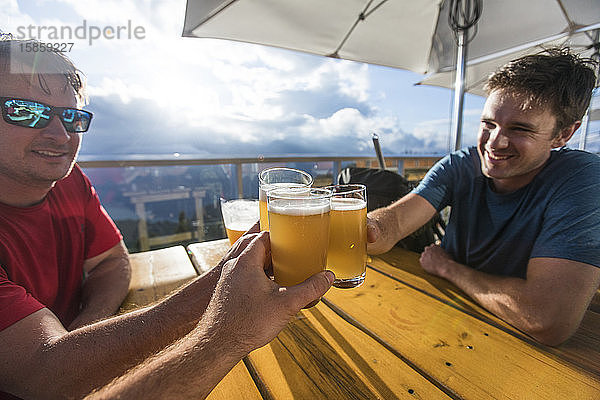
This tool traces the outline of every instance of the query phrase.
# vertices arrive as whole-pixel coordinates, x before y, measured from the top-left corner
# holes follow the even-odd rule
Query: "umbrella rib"
[[[202,25],[210,20],[230,6],[239,0],[228,0],[227,2],[222,4],[207,15],[197,23],[194,27],[183,32],[184,36],[189,36],[185,34],[189,31],[191,33]],[[187,18],[187,10],[188,4],[186,4],[186,20]],[[184,22],[184,30],[185,28],[185,20]]]
[[[570,32],[564,32],[530,42],[519,45],[503,50],[492,53],[487,55],[472,59],[467,62],[467,65],[475,65],[504,55],[523,50],[534,46],[538,46],[546,42],[562,39],[568,39],[569,35],[588,32],[593,30],[600,29],[600,22],[595,24],[586,26]]]
[[[368,4],[363,13],[365,18],[367,17],[375,11],[385,3],[388,1],[386,0],[382,0],[381,2],[374,7],[373,8],[373,9],[367,12],[366,11],[366,10],[368,7],[372,2],[372,1]]]
[[[381,6],[389,0],[382,0],[372,9],[368,11],[369,7],[370,7],[374,0],[369,0],[362,12],[359,15],[334,52],[328,55],[328,57],[339,58],[338,52],[344,45],[360,21],[363,21]]]
[[[568,14],[562,0],[556,0],[560,8],[563,15],[568,23],[569,31],[572,31],[577,28],[577,24],[574,23]]]

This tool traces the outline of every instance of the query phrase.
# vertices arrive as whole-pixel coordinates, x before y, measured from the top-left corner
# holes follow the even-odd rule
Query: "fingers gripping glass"
[[[0,97],[2,115],[5,122],[16,126],[40,129],[46,127],[55,115],[59,117],[63,125],[67,132],[75,132],[82,133],[88,130],[93,114],[87,111],[66,107],[55,107],[35,101],[15,98]]]

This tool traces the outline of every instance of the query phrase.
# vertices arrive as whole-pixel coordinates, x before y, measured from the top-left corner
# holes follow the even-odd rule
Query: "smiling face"
[[[548,109],[533,105],[526,108],[522,107],[523,102],[520,97],[502,91],[496,90],[491,92],[484,106],[478,138],[478,151],[481,162],[482,173],[487,177],[491,178],[496,191],[502,193],[514,191],[528,184],[543,167],[550,156],[551,149],[564,146],[579,125],[576,124],[562,130],[555,135],[556,118]]]
[[[70,133],[66,131],[58,116],[54,116],[49,125],[41,129],[35,129],[10,125],[0,118],[0,183],[6,192],[22,192],[26,198],[26,193],[38,193],[49,190],[56,182],[69,174],[73,166],[80,147],[81,133]],[[0,71],[0,96],[36,100],[52,106],[67,107],[77,107],[77,101],[72,88],[61,75],[54,74],[40,76],[45,87],[45,91],[41,87],[35,74],[31,84],[28,76],[11,74]]]

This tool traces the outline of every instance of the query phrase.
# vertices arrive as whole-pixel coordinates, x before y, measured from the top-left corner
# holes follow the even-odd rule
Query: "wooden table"
[[[253,352],[235,367],[210,394],[210,399],[446,399],[564,399],[600,399],[600,317],[597,302],[590,307],[580,328],[572,339],[556,348],[540,345],[480,307],[448,282],[425,273],[419,265],[417,254],[401,249],[396,249],[370,260],[365,283],[357,289],[331,289],[317,306],[303,311],[269,344]],[[150,257],[153,261],[152,291],[157,299],[162,293],[159,263],[170,264],[180,278],[186,270],[189,278],[214,266],[229,247],[227,239],[188,245],[188,254],[196,269],[193,273],[191,263],[184,258],[185,251],[181,246],[132,255],[134,270],[145,264]],[[127,302],[142,305],[136,294],[144,293],[146,302],[148,291],[132,283],[132,292]]]

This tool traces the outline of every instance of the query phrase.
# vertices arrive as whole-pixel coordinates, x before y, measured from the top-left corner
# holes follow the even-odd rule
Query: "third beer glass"
[[[303,171],[295,169],[275,167],[263,170],[259,175],[259,193],[260,215],[260,225],[261,231],[269,231],[269,225],[267,209],[267,192],[270,190],[282,187],[308,187],[312,186],[313,180],[311,175]]]
[[[325,270],[329,237],[330,203],[331,191],[326,189],[308,188],[282,188],[269,191],[267,195],[270,230],[271,249],[274,278],[277,283],[284,286],[295,285],[302,282],[314,274]]]
[[[367,234],[366,219],[367,209],[366,186],[359,184],[331,186],[326,188],[333,191],[331,201],[330,234],[328,254],[327,269],[332,270],[336,277],[334,286],[340,288],[353,288],[362,284],[365,278],[366,264],[366,238]]]
[[[223,220],[227,235],[231,245],[232,245],[248,230],[259,220],[258,200],[244,199],[236,199],[228,200],[220,198]]]

